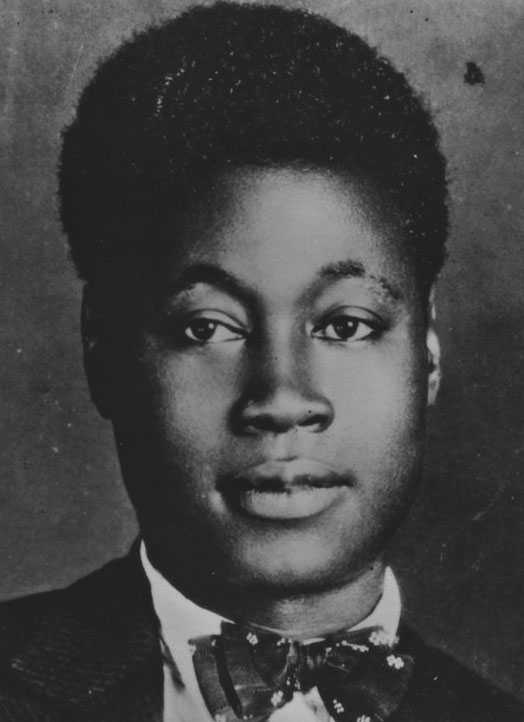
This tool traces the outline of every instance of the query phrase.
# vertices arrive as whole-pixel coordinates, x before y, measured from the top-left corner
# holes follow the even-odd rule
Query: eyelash
[[[341,314],[332,317],[326,322],[321,323],[312,329],[312,336],[321,339],[336,343],[347,343],[351,342],[355,343],[376,337],[380,329],[378,323],[356,317],[349,314]],[[345,339],[343,338],[332,338],[325,334],[326,330],[331,326],[335,329],[336,325],[341,323],[348,323],[353,324],[354,334]],[[368,329],[366,333],[356,338],[359,327]]]
[[[339,314],[316,326],[311,331],[311,337],[339,344],[354,343],[370,339],[377,336],[380,330],[378,323],[366,320],[347,314]],[[185,324],[182,330],[182,338],[187,344],[204,346],[208,344],[229,342],[248,338],[250,334],[233,324],[229,324],[211,317],[202,316],[194,319],[189,323]],[[197,324],[201,325],[204,336],[209,332],[208,338],[197,338],[195,332]],[[229,333],[229,337],[216,339],[217,328]],[[349,325],[350,335],[343,339],[343,328],[340,328],[341,324]],[[331,326],[337,335],[331,336],[327,332]],[[363,333],[359,335],[359,329],[363,329]],[[192,332],[193,338],[188,334]]]
[[[186,342],[197,345],[204,345],[208,343],[218,343],[221,341],[212,340],[217,329],[220,328],[230,332],[232,338],[223,339],[222,342],[237,340],[247,337],[248,334],[241,329],[232,324],[229,324],[210,317],[202,316],[194,319],[189,323],[186,324],[183,329],[182,334]],[[194,327],[199,323],[203,325],[207,323],[208,325],[213,327],[212,331],[212,335],[209,340],[188,337],[188,331],[192,326]]]

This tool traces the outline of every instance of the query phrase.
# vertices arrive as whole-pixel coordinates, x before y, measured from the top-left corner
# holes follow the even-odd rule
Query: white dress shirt
[[[140,555],[142,563],[151,587],[153,606],[160,623],[161,635],[166,644],[180,674],[180,679],[173,675],[168,665],[164,663],[164,703],[163,722],[212,722],[212,718],[201,695],[193,666],[191,651],[187,640],[204,635],[219,634],[223,618],[214,613],[195,604],[174,588],[152,565],[148,558],[144,543],[141,543]],[[395,638],[400,620],[401,604],[398,585],[391,569],[386,567],[381,598],[370,615],[351,629],[356,630],[365,626],[380,626],[391,641]],[[296,692],[292,700],[271,715],[270,722],[329,722],[330,718],[315,687],[306,694]]]

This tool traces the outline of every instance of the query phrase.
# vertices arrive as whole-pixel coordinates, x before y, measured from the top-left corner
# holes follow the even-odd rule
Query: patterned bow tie
[[[306,692],[316,686],[325,706],[332,718],[338,722],[384,722],[398,706],[406,690],[413,666],[413,657],[397,654],[390,640],[381,629],[376,627],[332,635],[320,641],[305,643],[281,637],[273,633],[223,622],[221,635],[202,637],[190,640],[197,679],[206,704],[216,722],[235,722],[240,719],[255,722],[265,722],[275,710],[290,701],[296,691]]]

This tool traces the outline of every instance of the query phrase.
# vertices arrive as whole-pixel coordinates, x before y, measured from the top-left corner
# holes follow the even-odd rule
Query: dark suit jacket
[[[4,603],[0,608],[0,722],[162,722],[163,679],[156,620],[153,610],[147,581],[135,552],[125,558],[114,561],[68,588]],[[390,722],[513,722],[524,720],[524,708],[447,656],[425,645],[415,633],[403,625],[400,632],[402,650],[415,656],[415,673],[404,701]]]

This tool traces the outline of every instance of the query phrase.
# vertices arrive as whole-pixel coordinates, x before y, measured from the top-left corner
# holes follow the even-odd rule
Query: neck
[[[290,638],[305,639],[324,636],[356,625],[371,613],[382,595],[385,565],[382,558],[367,564],[363,570],[335,585],[319,589],[309,588],[306,592],[292,593],[277,591],[263,587],[247,588],[224,583],[217,583],[213,577],[208,578],[211,584],[184,584],[182,578],[173,579],[162,571],[162,567],[153,556],[150,561],[178,591],[195,603],[237,623],[262,627]]]
[[[383,588],[384,568],[382,561],[377,561],[362,573],[337,587],[308,592],[303,594],[280,596],[257,594],[243,595],[242,604],[238,601],[226,610],[216,610],[221,614],[244,624],[260,626],[291,638],[302,639],[322,636],[355,626],[372,612],[381,596]]]

